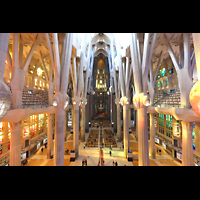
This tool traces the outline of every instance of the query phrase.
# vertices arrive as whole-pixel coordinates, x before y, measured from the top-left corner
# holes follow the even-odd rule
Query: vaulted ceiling
[[[109,53],[110,49],[111,41],[111,37],[115,37],[115,34],[111,33],[93,33],[92,36],[92,49],[94,52],[94,56],[103,56],[107,57]],[[45,36],[43,33],[39,33],[38,37],[38,45],[37,45],[32,58],[31,61],[30,65],[34,65],[34,63],[39,62],[40,56],[40,52],[45,62],[50,63],[50,58]],[[165,53],[161,65],[164,63],[166,64],[169,63],[171,64],[171,60],[168,53],[167,47],[165,44],[165,37],[164,33],[158,33],[152,59],[153,63],[155,64],[158,62],[160,53],[162,51]],[[34,39],[37,33],[20,33],[19,36],[19,40],[20,42],[23,46],[23,59],[25,59],[30,49]],[[166,33],[167,37],[171,39],[170,42],[173,49],[178,59],[179,51],[179,45],[183,39],[183,34],[181,33]],[[143,51],[144,33],[138,33],[139,37],[139,41],[141,44],[141,52]],[[8,49],[12,53],[13,34],[11,32],[10,36]],[[63,43],[64,33],[58,33],[58,39],[59,43]],[[190,34],[191,40],[191,50],[192,52],[194,48],[193,45],[193,41],[192,34]],[[50,32],[49,37],[50,35],[50,41],[53,42],[52,39],[52,35]],[[61,53],[61,44],[59,48],[59,49]],[[152,40],[152,34],[151,35],[150,43]]]

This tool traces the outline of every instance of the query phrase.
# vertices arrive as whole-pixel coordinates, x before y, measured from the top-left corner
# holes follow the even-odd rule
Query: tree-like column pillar
[[[144,95],[144,93],[139,93],[141,94],[135,94],[133,98],[133,100],[134,108],[137,109],[137,116],[138,124],[137,122],[138,128],[138,144],[139,162],[139,166],[149,166],[149,151],[148,138],[147,119],[147,108],[150,102],[148,99],[147,95]]]
[[[69,102],[69,98],[67,94],[63,94],[59,92],[57,92],[53,98],[53,104],[55,107],[55,140],[54,144],[55,154],[54,165],[57,166],[64,166],[64,135],[65,117],[65,109]]]

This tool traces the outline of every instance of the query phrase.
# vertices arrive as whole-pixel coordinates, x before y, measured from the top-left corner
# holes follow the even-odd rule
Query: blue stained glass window
[[[195,133],[194,132],[192,133],[193,139],[195,139]]]

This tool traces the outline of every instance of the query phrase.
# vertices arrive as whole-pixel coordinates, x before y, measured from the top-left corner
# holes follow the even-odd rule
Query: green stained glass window
[[[163,81],[161,81],[161,87],[163,87]]]
[[[165,72],[165,68],[163,68],[160,70],[160,74],[162,77],[165,76],[166,70]]]

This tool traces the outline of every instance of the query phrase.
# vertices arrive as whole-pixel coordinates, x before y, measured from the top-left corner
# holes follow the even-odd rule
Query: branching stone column
[[[5,61],[7,56],[7,52],[9,40],[10,33],[0,33],[0,56],[1,54],[0,61],[0,80],[3,80],[4,73],[5,67]]]
[[[76,96],[77,97],[72,98],[73,106],[73,148],[75,151],[75,157],[76,159],[79,155],[79,107],[81,103],[81,98]]]
[[[69,98],[67,94],[63,94],[59,92],[57,92],[53,98],[53,104],[55,107],[55,143],[54,141],[55,149],[55,154],[54,165],[59,166],[64,166],[64,129],[65,123],[64,125],[65,119],[65,109],[68,104],[68,103],[65,102],[69,102]]]
[[[81,102],[82,107],[81,118],[81,141],[84,142],[85,142],[85,106],[87,103],[87,99],[86,98],[82,98],[82,104]]]
[[[193,33],[194,48],[195,52],[196,63],[197,69],[198,80],[200,80],[200,33]]]
[[[138,142],[139,160],[139,166],[149,166],[149,155],[148,138],[147,119],[147,107],[149,104],[149,100],[148,100],[146,95],[143,94],[145,93],[142,93],[134,95],[133,99],[133,103],[135,108],[137,111],[138,128],[139,128],[138,138]]]
[[[123,107],[123,126],[124,142],[124,153],[126,159],[128,155],[129,145],[129,101],[127,97],[122,97],[120,100],[121,103]]]
[[[50,159],[51,153],[52,148],[53,150],[53,139],[52,135],[53,137],[52,124],[52,114],[48,114],[48,120],[47,135],[48,140],[47,145],[47,159]]]
[[[155,143],[155,132],[156,134],[155,125],[155,113],[150,113],[150,154],[152,159],[155,159],[156,158]]]
[[[191,122],[185,122],[183,121],[181,122],[182,126],[182,165],[185,166],[194,166],[193,151],[192,133],[192,129],[193,123]]]
[[[190,39],[190,34],[188,33],[183,33],[183,43],[180,44],[180,61],[182,62],[179,62],[176,56],[170,43],[170,42],[169,38],[165,35],[166,39],[166,44],[168,48],[169,53],[175,68],[178,76],[178,81],[181,94],[181,107],[184,108],[188,108],[189,110],[190,106],[189,95],[193,85],[192,77],[191,75],[193,74],[194,62],[191,63],[190,54],[191,50]],[[181,121],[182,127],[182,165],[185,166],[192,166],[194,165],[193,158],[193,153],[192,132],[192,123]]]
[[[17,123],[10,123],[11,125],[11,133],[10,150],[10,160],[9,165],[12,166],[21,166],[21,133],[20,135],[21,131],[21,121]]]
[[[117,136],[118,142],[121,142],[122,141],[121,126],[121,121],[120,106],[120,99],[118,98],[115,99],[115,103],[117,106]]]

